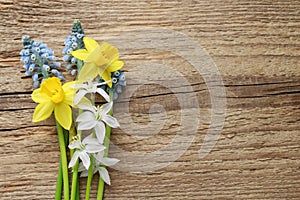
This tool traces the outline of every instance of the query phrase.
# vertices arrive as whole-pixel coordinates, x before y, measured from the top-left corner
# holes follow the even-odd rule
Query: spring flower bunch
[[[85,199],[89,199],[92,180],[95,173],[99,174],[99,178],[97,200],[103,199],[104,183],[111,185],[110,176],[106,168],[115,164],[120,160],[108,157],[108,151],[111,128],[116,128],[120,126],[117,120],[112,115],[113,102],[123,90],[126,84],[124,72],[120,70],[124,65],[123,61],[119,60],[119,52],[117,48],[105,42],[99,44],[94,40],[85,36],[79,20],[75,20],[73,26],[71,35],[64,41],[63,60],[66,64],[65,70],[71,71],[71,75],[76,76],[76,80],[67,82],[63,76],[61,63],[57,62],[51,49],[45,44],[41,42],[35,42],[28,36],[23,36],[22,41],[24,47],[21,51],[21,61],[24,61],[25,74],[32,77],[35,89],[31,96],[33,101],[38,104],[34,111],[32,121],[37,122],[47,119],[53,114],[55,118],[60,149],[60,162],[56,187],[55,200],[62,199],[62,190],[64,200],[80,200],[79,187],[79,180],[78,173],[82,177],[87,177],[87,181]],[[105,103],[99,104],[95,102],[96,95],[102,98]],[[69,183],[69,172],[72,172],[71,189]],[[69,158],[67,152],[68,148],[70,151]]]

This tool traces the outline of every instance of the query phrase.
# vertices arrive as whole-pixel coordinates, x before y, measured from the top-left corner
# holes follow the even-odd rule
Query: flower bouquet
[[[108,152],[111,129],[119,127],[119,124],[116,118],[112,117],[113,107],[113,102],[123,90],[126,84],[124,72],[120,70],[124,64],[119,58],[119,52],[117,48],[105,42],[99,45],[95,40],[85,36],[79,20],[75,20],[72,29],[71,35],[64,41],[63,58],[66,67],[62,69],[62,64],[56,61],[53,51],[45,44],[41,42],[35,42],[28,36],[23,36],[22,41],[24,47],[21,51],[21,61],[24,61],[25,74],[32,77],[34,90],[31,95],[32,99],[37,105],[34,111],[32,121],[38,122],[49,118],[53,113],[55,117],[60,151],[60,159],[55,196],[55,200],[62,199],[62,190],[64,200],[80,200],[79,185],[79,172],[81,177],[87,177],[87,181],[85,199],[89,199],[93,175],[98,172],[99,178],[97,200],[103,199],[104,184],[111,184],[110,176],[106,168],[115,164],[120,160],[113,158],[108,158]],[[62,72],[63,72],[68,71],[74,77],[72,81],[66,81]],[[95,101],[96,96],[100,96],[105,103],[100,104]],[[70,184],[69,186],[69,172],[72,173]],[[66,152],[69,148],[69,154]]]

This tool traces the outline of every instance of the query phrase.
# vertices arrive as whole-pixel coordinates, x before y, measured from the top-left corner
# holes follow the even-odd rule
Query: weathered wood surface
[[[205,48],[217,65],[225,86],[227,98],[227,107],[224,127],[217,143],[208,156],[200,159],[198,153],[210,123],[210,108],[211,104],[208,90],[200,75],[194,72],[189,64],[179,57],[166,53],[143,50],[120,53],[126,65],[124,69],[128,70],[142,64],[156,62],[170,65],[183,74],[189,81],[197,95],[201,112],[201,123],[194,139],[186,152],[177,160],[166,167],[153,172],[136,174],[111,169],[112,186],[105,188],[105,199],[300,199],[300,50],[300,2],[294,0],[282,1],[190,1],[93,1],[38,1],[22,0],[18,1],[0,0],[0,33],[1,37],[0,50],[0,132],[0,199],[53,199],[59,158],[58,142],[53,119],[34,124],[31,119],[35,105],[30,98],[30,94],[33,90],[30,79],[23,79],[22,64],[19,60],[19,52],[22,47],[20,40],[22,35],[27,34],[36,39],[46,42],[60,58],[64,39],[69,33],[74,18],[80,19],[87,35],[100,41],[108,39],[132,28],[161,27],[175,30],[184,33]],[[133,121],[140,124],[147,124],[149,107],[154,103],[162,104],[167,114],[166,122],[159,134],[146,138],[135,137],[118,129],[113,130],[112,141],[122,149],[135,152],[152,152],[171,142],[181,124],[178,118],[180,107],[173,94],[166,88],[149,84],[138,90],[130,99],[130,111]],[[116,115],[122,116],[122,101],[115,104]],[[138,72],[131,70],[125,75],[129,78]],[[156,74],[146,74],[145,76],[155,80]],[[95,184],[92,193],[93,200],[96,192]],[[84,190],[84,179],[82,179],[82,193]],[[132,87],[133,83],[128,82],[128,88]],[[193,106],[187,111],[193,113]],[[127,119],[120,119],[121,124]]]

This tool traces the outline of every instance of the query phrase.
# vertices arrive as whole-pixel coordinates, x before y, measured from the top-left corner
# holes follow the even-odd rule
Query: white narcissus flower
[[[69,168],[74,166],[75,165],[78,158],[79,157],[82,161],[85,168],[88,169],[90,165],[90,158],[89,154],[96,153],[103,151],[105,148],[106,147],[99,143],[97,139],[92,137],[92,135],[90,135],[87,137],[81,142],[81,138],[79,134],[78,136],[75,136],[73,140],[69,145],[68,147],[71,149],[77,149],[74,153],[72,158],[69,164]]]
[[[98,86],[107,84],[107,82],[97,83],[99,82],[91,82],[93,81],[89,79],[88,82],[81,84],[76,84],[72,87],[78,89],[79,89],[74,98],[74,105],[77,105],[86,94],[91,93],[97,93],[101,95],[107,102],[110,102],[110,98],[109,96],[103,89],[99,88],[98,87]]]
[[[119,127],[119,124],[116,118],[113,117],[108,114],[111,109],[112,109],[113,104],[112,100],[111,102],[105,104],[100,107],[96,107],[91,105],[84,104],[80,104],[78,107],[83,110],[85,110],[85,112],[84,112],[77,117],[76,122],[79,122],[77,130],[87,130],[94,129],[97,138],[100,143],[103,143],[105,136],[105,126],[104,122],[109,126],[113,128],[115,128]]]
[[[119,162],[119,160],[114,158],[103,157],[104,155],[104,151],[102,151],[94,155],[95,159],[94,161],[93,170],[94,175],[97,171],[103,180],[103,181],[109,185],[111,184],[109,174],[107,170],[104,166],[111,166]],[[88,175],[88,170],[84,168],[84,166],[81,162],[79,165],[78,171],[81,172],[81,177],[87,177]]]
[[[111,184],[110,181],[110,177],[108,172],[106,168],[105,167],[101,167],[101,165],[110,166],[114,165],[115,164],[120,161],[118,159],[112,158],[103,157],[104,155],[104,151],[100,152],[95,155],[96,161],[97,162],[99,167],[97,169],[98,173],[99,171],[99,175],[103,180],[103,181],[109,185]]]

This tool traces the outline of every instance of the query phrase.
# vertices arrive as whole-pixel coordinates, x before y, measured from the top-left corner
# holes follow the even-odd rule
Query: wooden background
[[[126,64],[124,69],[128,71],[138,65],[146,63],[159,62],[170,65],[187,77],[196,92],[204,118],[190,147],[181,157],[170,165],[157,171],[137,174],[111,169],[112,186],[105,188],[105,199],[300,199],[300,62],[300,2],[295,0],[274,0],[258,1],[243,0],[201,1],[194,0],[178,1],[172,0],[168,1],[156,0],[149,1],[127,0],[82,1],[8,0],[0,0],[0,77],[0,199],[53,199],[59,158],[58,142],[53,119],[38,123],[32,123],[31,119],[35,104],[31,101],[32,81],[25,77],[19,57],[21,47],[21,36],[25,34],[47,43],[55,52],[57,57],[61,57],[64,39],[69,35],[73,19],[80,19],[86,34],[99,41],[108,39],[124,31],[135,28],[156,27],[168,28],[185,34],[205,48],[217,65],[224,82],[227,98],[227,108],[224,128],[216,145],[210,154],[203,159],[199,158],[198,153],[210,122],[210,100],[207,88],[200,75],[191,71],[192,67],[181,58],[161,52],[141,51],[121,52],[121,58]],[[149,107],[154,103],[161,103],[165,108],[168,118],[162,130],[157,134],[146,139],[135,138],[119,129],[113,130],[112,141],[126,151],[143,152],[151,152],[169,143],[176,134],[176,130],[180,125],[178,118],[180,108],[169,89],[150,84],[139,90],[129,99],[131,116],[134,122],[144,124],[149,122],[148,113]],[[116,103],[115,108],[122,114],[121,103]],[[136,73],[132,70],[126,74],[128,79]],[[85,182],[82,178],[81,187],[83,194]],[[94,185],[92,194],[93,200],[96,192]],[[128,81],[128,89],[133,84]],[[150,77],[156,75],[144,73]]]

